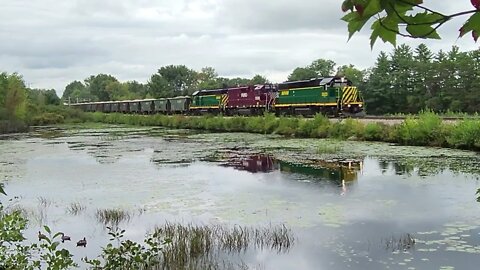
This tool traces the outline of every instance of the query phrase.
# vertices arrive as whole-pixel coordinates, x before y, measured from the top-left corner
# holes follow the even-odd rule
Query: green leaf
[[[433,13],[424,12],[422,13],[418,13],[413,16],[406,16],[405,19],[409,24],[420,24],[424,25],[429,24],[436,24],[444,20],[447,20],[447,18],[439,14]]]
[[[378,20],[374,22],[371,27],[372,31],[372,33],[370,39],[370,45],[372,49],[376,41],[379,36],[379,30],[382,26],[380,24],[379,20]]]
[[[371,39],[373,37],[374,37],[376,41],[377,37],[379,37],[385,42],[391,43],[394,47],[396,44],[396,40],[398,29],[398,21],[390,16],[387,16],[387,17],[377,20],[376,23],[374,31],[376,33],[372,33]]]
[[[462,27],[460,33],[460,37],[464,36],[465,34],[470,32],[473,31],[480,32],[480,12],[477,12],[473,14]]]
[[[353,34],[361,30],[362,28],[368,20],[370,18],[364,18],[360,16],[357,12],[351,12],[343,17],[342,16],[342,20],[348,22],[349,40],[353,35]]]
[[[383,8],[384,8],[388,15],[393,15],[398,17],[398,15],[402,16],[402,17],[409,11],[413,10],[414,6],[411,4],[402,2],[395,0],[382,0],[381,4]]]
[[[0,193],[6,195],[7,195],[4,190],[3,187],[3,183],[0,183]]]
[[[414,37],[422,38],[439,39],[440,39],[440,37],[437,32],[432,26],[428,25],[408,25],[406,28],[407,32]]]
[[[381,0],[370,0],[364,11],[363,16],[365,18],[369,18],[374,15],[382,11],[383,9],[381,5]]]
[[[48,226],[44,226],[44,230],[48,233],[50,234],[51,232],[50,228]]]

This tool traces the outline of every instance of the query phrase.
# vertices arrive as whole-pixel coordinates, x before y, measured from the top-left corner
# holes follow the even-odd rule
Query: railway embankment
[[[342,140],[375,141],[394,143],[404,145],[455,148],[478,151],[480,147],[480,119],[466,119],[454,121],[443,120],[439,115],[431,112],[424,112],[415,117],[410,117],[392,124],[388,124],[376,121],[367,121],[352,119],[343,119],[339,121],[332,121],[322,115],[318,115],[311,119],[288,117],[276,117],[272,114],[267,114],[263,116],[245,117],[238,116],[232,117],[210,116],[201,116],[193,117],[178,115],[171,116],[161,115],[136,115],[91,113],[88,118],[95,122],[114,124],[123,124],[141,126],[161,126],[171,128],[195,129],[216,132],[246,132],[266,134],[278,134],[290,137],[307,138],[330,138]]]

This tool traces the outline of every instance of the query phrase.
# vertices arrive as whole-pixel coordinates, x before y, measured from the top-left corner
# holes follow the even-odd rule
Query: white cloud
[[[67,83],[76,80],[82,80],[92,74],[109,73],[121,80],[138,80],[144,83],[161,66],[172,64],[184,64],[197,70],[205,66],[213,66],[221,76],[252,76],[257,73],[266,75],[272,81],[283,81],[295,67],[304,66],[318,58],[333,59],[338,65],[351,64],[364,68],[372,66],[380,50],[391,51],[392,47],[378,42],[373,51],[369,49],[368,30],[357,34],[347,43],[347,33],[346,24],[338,19],[343,15],[340,10],[341,1],[333,0],[287,0],[265,1],[241,0],[108,0],[104,1],[90,0],[63,1],[53,0],[20,0],[12,1],[0,0],[0,41],[0,71],[20,72],[32,87],[45,88],[55,88],[60,95]],[[432,51],[449,50],[453,44],[464,50],[476,49],[477,45],[469,38],[456,39],[462,19],[446,24],[440,32],[444,39],[440,41],[427,41]],[[471,8],[469,1],[430,1],[424,2],[448,13],[459,11]],[[424,40],[399,39],[399,43],[406,43],[414,47]]]

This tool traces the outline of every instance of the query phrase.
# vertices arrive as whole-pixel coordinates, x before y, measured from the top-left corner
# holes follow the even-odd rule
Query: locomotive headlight
[[[362,107],[364,105],[360,104],[359,103],[359,107]]]
[[[349,109],[351,106],[351,104],[348,104]]]

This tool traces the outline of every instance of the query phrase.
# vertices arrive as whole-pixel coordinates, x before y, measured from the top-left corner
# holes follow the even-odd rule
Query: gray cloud
[[[32,87],[55,88],[60,95],[67,83],[76,80],[81,80],[92,74],[109,73],[122,80],[137,80],[145,82],[159,67],[170,64],[184,64],[197,70],[205,66],[213,66],[222,77],[251,76],[257,73],[264,74],[272,81],[283,81],[296,66],[304,66],[318,58],[332,59],[340,65],[351,63],[362,68],[367,68],[373,64],[380,50],[391,51],[391,46],[383,44],[379,41],[374,50],[370,50],[367,30],[357,34],[347,43],[347,25],[341,21],[340,1],[332,0],[287,0],[265,1],[239,0],[108,0],[104,1],[90,0],[63,1],[53,0],[20,0],[12,1],[0,0],[1,7],[0,12],[0,71],[20,72]],[[454,44],[465,50],[477,47],[470,38],[456,39],[462,19],[446,24],[441,31],[443,41],[427,41],[428,46],[434,51],[441,49],[447,50]],[[462,0],[462,4],[451,1],[424,1],[448,13],[470,8],[468,0]],[[426,41],[399,39],[399,43],[405,42],[413,46]]]

